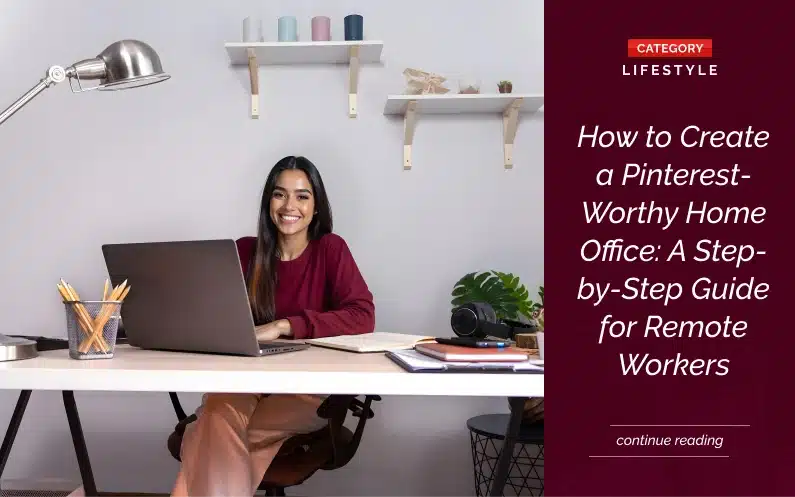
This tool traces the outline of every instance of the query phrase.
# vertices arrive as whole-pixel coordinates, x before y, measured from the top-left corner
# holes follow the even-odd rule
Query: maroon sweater
[[[275,319],[289,319],[294,339],[301,339],[370,333],[374,331],[375,317],[373,297],[345,241],[337,234],[327,234],[319,239],[310,241],[309,245],[297,259],[277,262],[277,285],[275,299]],[[236,241],[243,271],[246,276],[256,247],[256,237],[245,237]]]

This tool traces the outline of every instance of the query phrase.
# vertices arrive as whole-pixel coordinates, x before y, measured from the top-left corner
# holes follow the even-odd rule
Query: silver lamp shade
[[[0,124],[3,123],[44,90],[67,79],[73,92],[75,91],[71,81],[76,80],[80,91],[95,90],[119,90],[144,86],[167,80],[171,77],[163,71],[160,59],[156,52],[147,44],[137,40],[121,40],[110,45],[95,58],[83,60],[72,65],[65,69],[61,66],[55,65],[51,66],[44,77],[33,87],[0,113]],[[99,85],[83,89],[81,80],[99,80]]]
[[[66,76],[78,80],[78,85],[81,80],[100,80],[99,86],[91,89],[108,90],[117,90],[133,88],[148,85],[167,80],[171,77],[163,71],[159,55],[147,44],[137,40],[121,40],[110,45],[101,52],[96,58],[88,59],[78,62],[66,69]]]

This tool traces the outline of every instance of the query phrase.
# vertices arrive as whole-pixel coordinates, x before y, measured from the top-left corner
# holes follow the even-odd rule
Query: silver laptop
[[[122,323],[130,345],[145,349],[251,356],[261,356],[307,349],[310,345],[300,342],[293,343],[275,342],[258,343],[236,245],[232,239],[112,244],[103,244],[102,249],[110,280],[114,287],[127,280],[131,289],[121,308]]]

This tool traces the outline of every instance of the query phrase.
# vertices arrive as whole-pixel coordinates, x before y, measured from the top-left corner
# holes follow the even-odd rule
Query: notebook
[[[312,345],[360,353],[379,352],[385,352],[389,350],[395,350],[412,349],[419,343],[435,341],[435,337],[385,332],[375,332],[371,333],[358,335],[344,335],[332,337],[309,339],[305,340],[305,342]]]
[[[485,372],[508,373],[533,373],[540,374],[544,373],[543,361],[535,359],[519,362],[459,362],[443,361],[420,353],[415,350],[395,350],[386,352],[386,356],[408,372],[460,372],[481,373]]]
[[[445,344],[433,343],[420,343],[415,346],[415,350],[420,353],[443,361],[462,362],[521,362],[529,360],[530,356],[527,352],[512,347],[502,348],[479,348]]]

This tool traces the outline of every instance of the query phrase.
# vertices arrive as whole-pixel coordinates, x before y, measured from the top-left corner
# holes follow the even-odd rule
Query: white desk
[[[490,495],[501,495],[508,473],[510,457],[518,431],[524,399],[544,396],[544,374],[452,373],[408,373],[382,353],[362,354],[317,347],[299,351],[254,358],[141,350],[127,345],[118,345],[113,359],[76,360],[69,358],[67,350],[44,351],[36,358],[21,361],[0,363],[0,389],[22,390],[0,450],[0,476],[10,452],[32,391],[37,390],[60,390],[62,394],[86,495],[98,495],[74,397],[73,391],[303,393],[362,395],[499,396],[509,397],[512,413],[504,444],[494,477]]]
[[[544,397],[544,374],[444,373],[409,373],[382,354],[362,354],[315,347],[301,351],[254,358],[141,350],[120,344],[113,359],[78,360],[70,359],[66,350],[41,352],[37,358],[22,361],[0,363],[0,389],[80,391],[181,392],[238,392],[402,395],[457,396]]]

